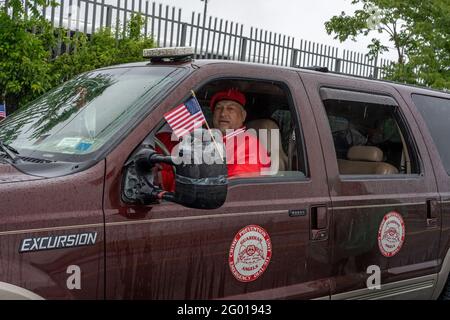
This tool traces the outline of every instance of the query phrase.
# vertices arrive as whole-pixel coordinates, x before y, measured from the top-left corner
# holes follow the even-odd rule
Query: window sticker
[[[81,137],[64,137],[57,145],[57,147],[63,149],[69,148],[70,149],[75,149],[82,139]]]
[[[392,257],[398,253],[401,249],[405,240],[405,225],[404,221],[402,217],[399,213],[393,211],[388,213],[384,216],[379,228],[378,235],[378,240],[379,248],[383,256],[388,257]]]
[[[229,263],[230,269],[233,275],[238,281],[245,282],[249,282],[254,281],[262,275],[267,268],[272,256],[272,246],[269,234],[262,227],[255,225],[249,225],[240,230],[235,236],[232,242],[229,253]]]
[[[90,141],[80,141],[76,147],[76,150],[81,151],[86,151],[91,147],[93,143]]]

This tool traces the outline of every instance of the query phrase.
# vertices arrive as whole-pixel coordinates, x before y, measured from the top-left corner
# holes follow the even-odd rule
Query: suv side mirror
[[[213,209],[222,206],[226,199],[228,186],[226,161],[222,159],[211,164],[206,161],[198,161],[198,154],[194,153],[201,147],[201,155],[208,154],[215,145],[211,142],[207,141],[198,143],[198,141],[189,144],[183,143],[179,151],[179,157],[184,156],[182,161],[171,156],[165,156],[158,154],[152,149],[148,147],[144,147],[133,156],[130,159],[125,165],[125,173],[123,177],[122,188],[122,200],[127,203],[134,204],[141,204],[146,205],[156,203],[161,199],[177,203],[190,208]],[[174,166],[175,170],[175,193],[165,192],[161,189],[153,184],[153,167],[158,163],[166,163]]]

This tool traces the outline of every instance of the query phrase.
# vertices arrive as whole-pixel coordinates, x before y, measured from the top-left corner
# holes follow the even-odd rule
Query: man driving
[[[247,132],[244,123],[247,117],[247,113],[244,107],[246,103],[246,98],[244,94],[236,89],[229,89],[215,93],[210,101],[210,107],[213,114],[213,127],[221,132],[226,152],[228,174],[228,178],[258,176],[262,174],[263,170],[270,168],[271,162],[266,149],[254,134]],[[174,191],[175,186],[173,169],[169,165],[163,164],[159,179],[164,190],[170,191]],[[156,136],[167,147],[170,153],[177,142],[171,141],[169,132],[160,132]],[[157,152],[162,153],[161,149],[157,147]]]
[[[256,136],[246,131],[244,124],[247,114],[245,109],[246,99],[245,95],[237,89],[230,89],[218,92],[210,99],[210,107],[213,113],[213,124],[214,128],[219,129],[223,136],[223,141],[225,145],[228,171],[228,178],[247,176],[257,176],[261,174],[265,168],[270,168],[270,160],[267,151]]]

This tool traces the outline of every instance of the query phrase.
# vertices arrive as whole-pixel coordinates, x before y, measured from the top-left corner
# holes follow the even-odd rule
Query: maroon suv
[[[383,299],[450,298],[450,150],[450,94],[439,91],[306,69],[286,68],[266,65],[172,57],[168,54],[146,62],[114,66],[85,73],[52,90],[0,122],[0,299],[218,299]],[[207,122],[211,124],[210,98],[216,93],[229,87],[238,89],[246,95],[246,129],[252,129],[266,146],[275,168],[270,174],[228,179],[226,163],[176,164],[160,134],[171,131],[163,116],[195,94]],[[176,190],[165,190],[160,180],[163,165],[173,169]],[[262,139],[260,132],[268,133],[270,139]]]

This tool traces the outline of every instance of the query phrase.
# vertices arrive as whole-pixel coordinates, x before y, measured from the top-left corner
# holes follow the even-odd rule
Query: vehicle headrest
[[[373,146],[353,146],[348,150],[347,157],[348,160],[357,161],[364,161],[379,162],[383,161],[383,151],[377,147]]]
[[[246,125],[247,128],[258,129],[279,129],[279,127],[277,123],[272,119],[266,118],[262,119],[260,119],[249,121]]]

